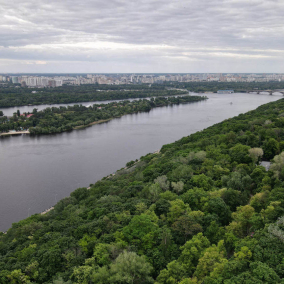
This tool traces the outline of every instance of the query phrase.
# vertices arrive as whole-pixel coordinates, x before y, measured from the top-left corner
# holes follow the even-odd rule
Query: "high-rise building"
[[[62,80],[55,80],[55,86],[57,87],[62,86]]]
[[[49,85],[48,84],[49,79],[44,77],[42,77],[41,80],[41,86],[45,87]]]
[[[27,82],[26,81],[27,86],[32,86],[33,87],[37,86],[37,78],[35,77],[28,77]]]
[[[49,80],[48,82],[48,86],[52,87],[56,87],[56,81],[52,79],[53,80]]]
[[[15,76],[10,77],[12,78],[12,83],[14,84],[19,82],[18,78],[19,77]]]

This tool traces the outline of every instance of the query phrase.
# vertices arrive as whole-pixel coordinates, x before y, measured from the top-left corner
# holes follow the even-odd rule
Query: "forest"
[[[50,88],[31,88],[16,86],[10,84],[0,86],[0,108],[30,105],[55,104],[61,104],[113,100],[154,97],[163,96],[173,96],[186,94],[186,92],[182,90],[175,90],[170,88],[186,89],[192,92],[200,93],[207,92],[216,92],[221,89],[231,89],[237,92],[245,92],[248,90],[271,90],[284,89],[284,82],[165,82],[160,84],[142,84],[110,85],[87,84],[78,86],[68,85],[63,85],[62,87]]]
[[[44,215],[36,214],[13,225],[6,233],[0,233],[0,283],[6,284],[11,283],[96,284],[141,284],[239,284],[284,283],[284,113],[284,98],[261,106],[254,110],[214,125],[204,130],[183,138],[171,144],[164,145],[159,152],[148,154],[136,160],[131,161],[123,168],[86,188],[79,188],[57,203],[51,211]],[[267,170],[261,165],[261,161],[270,161],[272,166]]]
[[[284,89],[284,82],[282,81],[278,82],[272,81],[270,82],[164,82],[164,86],[168,87],[181,88],[187,89],[192,92],[200,93],[207,92],[215,92],[215,93],[219,90],[233,90],[236,92],[259,91],[257,90],[279,90]]]
[[[15,87],[12,85],[4,86],[0,87],[0,108],[9,107],[29,105],[56,104],[76,103],[94,101],[118,100],[136,98],[142,98],[162,96],[173,96],[185,94],[185,91],[173,90],[167,90],[164,86],[158,85],[140,84],[142,85],[89,85],[71,86],[65,85],[61,87],[51,88],[37,88]]]
[[[147,112],[154,108],[158,107],[195,102],[208,99],[207,97],[201,96],[179,96],[177,97],[158,97],[149,99],[135,100],[131,102],[127,100],[105,104],[96,104],[88,106],[77,105],[64,107],[48,107],[41,111],[33,110],[32,114],[28,113],[21,114],[19,110],[11,117],[7,117],[0,111],[0,132],[7,132],[10,130],[20,131],[28,129],[31,135],[40,134],[60,133],[102,122],[108,121],[114,118],[117,118],[127,114],[131,114],[141,112]]]

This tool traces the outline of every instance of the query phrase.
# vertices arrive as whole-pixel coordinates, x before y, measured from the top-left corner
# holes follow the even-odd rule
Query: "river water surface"
[[[67,196],[78,187],[86,187],[107,175],[125,166],[128,161],[138,159],[143,155],[158,150],[165,144],[173,142],[183,137],[229,118],[256,108],[261,105],[284,97],[275,93],[272,97],[267,94],[230,94],[226,95],[218,94],[206,94],[210,100],[181,105],[156,108],[147,113],[142,113],[127,115],[109,122],[70,132],[46,136],[33,137],[28,135],[0,138],[0,231],[6,231],[13,223],[25,218],[32,214],[41,212],[53,205],[59,200]],[[18,107],[22,113],[32,107]],[[6,115],[12,108],[2,109]]]

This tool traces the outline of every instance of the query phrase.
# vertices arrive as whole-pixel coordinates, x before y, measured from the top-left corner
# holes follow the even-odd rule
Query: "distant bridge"
[[[247,90],[246,93],[251,93],[253,92],[259,94],[262,92],[266,92],[270,94],[268,95],[271,95],[275,92],[281,93],[284,97],[284,91],[282,90]]]

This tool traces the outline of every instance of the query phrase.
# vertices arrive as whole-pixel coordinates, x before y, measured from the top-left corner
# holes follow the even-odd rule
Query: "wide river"
[[[59,200],[67,196],[78,187],[86,187],[107,175],[125,166],[128,161],[137,159],[146,154],[159,149],[165,144],[173,142],[183,137],[229,118],[256,108],[261,105],[284,97],[276,93],[271,96],[267,94],[229,94],[225,95],[217,94],[206,94],[210,100],[182,105],[152,109],[149,113],[141,113],[124,116],[106,123],[97,125],[84,129],[55,135],[32,137],[28,135],[0,138],[0,231],[6,231],[13,223],[25,218],[32,214],[41,212],[55,204]],[[21,112],[27,111],[27,107],[19,107]],[[1,110],[7,115],[11,108]]]

